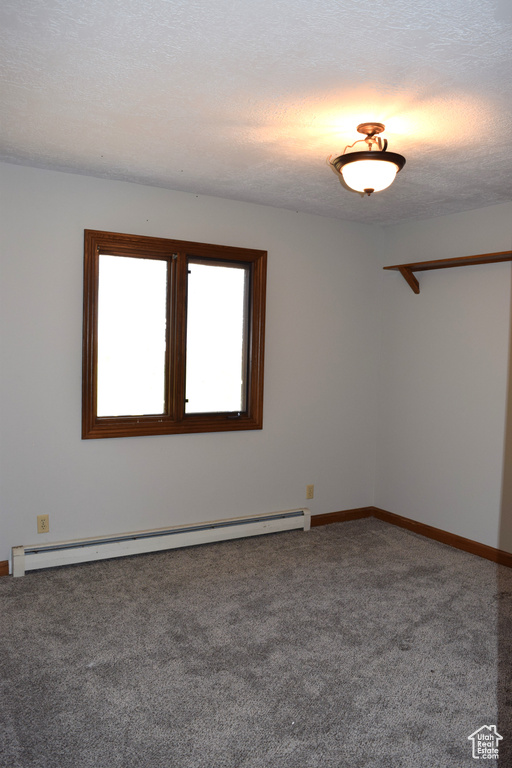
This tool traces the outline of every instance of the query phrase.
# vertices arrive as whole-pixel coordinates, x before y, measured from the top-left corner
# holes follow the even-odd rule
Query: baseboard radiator
[[[27,571],[159,551],[296,529],[310,530],[311,514],[309,509],[303,508],[253,516],[236,518],[170,528],[149,530],[92,539],[80,539],[41,545],[19,546],[12,548],[12,572],[14,577],[24,576]]]

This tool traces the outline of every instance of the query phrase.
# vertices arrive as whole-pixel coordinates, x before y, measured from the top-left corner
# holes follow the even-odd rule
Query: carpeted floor
[[[496,724],[501,735],[499,768],[512,767],[512,701],[510,667],[512,652],[512,571],[373,519],[368,519],[294,532],[33,573],[19,579],[0,578],[0,767],[5,768],[418,768],[463,768],[476,765],[468,736],[483,725]]]

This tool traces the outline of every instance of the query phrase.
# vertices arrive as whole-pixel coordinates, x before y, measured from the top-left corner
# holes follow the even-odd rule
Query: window
[[[85,234],[84,274],[83,379],[82,437],[87,439],[126,436],[262,429],[266,252],[247,249],[87,230]]]

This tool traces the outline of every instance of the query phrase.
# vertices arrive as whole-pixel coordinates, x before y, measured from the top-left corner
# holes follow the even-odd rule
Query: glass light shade
[[[351,189],[363,193],[365,190],[370,189],[376,192],[385,189],[391,185],[397,173],[400,169],[395,163],[387,160],[375,159],[364,159],[351,162],[347,162],[341,169],[344,181]]]

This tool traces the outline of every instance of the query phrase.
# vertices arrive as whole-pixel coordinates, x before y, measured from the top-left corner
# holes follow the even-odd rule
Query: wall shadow
[[[497,586],[498,615],[497,619],[498,633],[498,689],[497,693],[498,713],[498,731],[503,737],[499,749],[499,766],[512,766],[512,569],[504,566],[498,567]],[[512,552],[512,308],[511,306],[509,340],[508,386],[504,456],[499,535],[499,549],[508,552]],[[511,298],[512,296],[512,279],[511,281]]]

